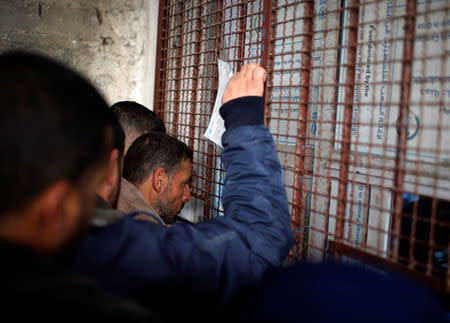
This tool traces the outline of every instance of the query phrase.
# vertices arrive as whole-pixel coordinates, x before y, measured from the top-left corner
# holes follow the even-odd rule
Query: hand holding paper
[[[222,148],[221,140],[222,136],[225,131],[224,122],[219,113],[219,110],[222,105],[229,101],[240,97],[249,96],[262,96],[264,92],[264,83],[266,79],[266,70],[256,63],[244,65],[241,70],[233,75],[230,65],[224,61],[218,60],[219,78],[219,83],[217,95],[214,108],[211,117],[210,122],[204,136]]]
[[[266,73],[265,69],[260,66],[256,63],[252,63],[243,66],[240,72],[234,74],[229,81],[224,93],[222,97],[222,105],[229,101],[240,97],[249,96],[263,96],[264,90],[264,83],[266,79]]]

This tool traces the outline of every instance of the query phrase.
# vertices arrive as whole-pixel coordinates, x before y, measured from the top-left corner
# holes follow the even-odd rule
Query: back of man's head
[[[113,131],[113,146],[109,155],[107,172],[104,181],[96,191],[98,196],[100,197],[112,207],[116,209],[118,199],[120,192],[123,164],[125,136],[121,126],[116,117],[110,109],[108,112],[109,118],[108,122]]]
[[[82,77],[50,59],[32,54],[14,52],[0,55],[0,134],[2,139],[0,143],[0,206],[0,220],[2,214],[11,210],[22,209],[48,187],[57,181],[66,180],[76,184],[88,171],[105,162],[112,145],[108,126],[108,106],[100,94]]]
[[[120,101],[111,106],[112,111],[119,121],[125,133],[126,140],[125,147],[125,153],[136,138],[147,132],[155,131],[165,133],[166,129],[162,120],[152,111],[144,106],[133,101]]]
[[[166,173],[171,177],[183,161],[189,159],[192,163],[193,157],[193,152],[186,144],[175,138],[167,134],[158,132],[151,132],[138,137],[133,143],[125,156],[124,164],[123,177],[133,184],[138,187],[158,168],[163,168]]]

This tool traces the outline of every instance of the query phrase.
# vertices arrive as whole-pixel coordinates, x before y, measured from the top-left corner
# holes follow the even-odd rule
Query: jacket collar
[[[160,222],[160,223],[164,223],[155,210],[150,206],[136,187],[126,179],[122,178],[121,184],[121,188],[118,203],[117,209],[122,212],[127,213],[131,213],[137,211],[142,211],[153,214]]]

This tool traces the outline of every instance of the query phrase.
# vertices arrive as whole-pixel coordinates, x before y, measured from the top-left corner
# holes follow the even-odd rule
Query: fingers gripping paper
[[[219,110],[222,105],[222,97],[225,90],[227,86],[229,80],[233,74],[231,67],[229,64],[219,59],[218,64],[219,78],[217,95],[214,107],[208,127],[204,135],[204,137],[210,140],[219,146],[223,148],[221,140],[222,139],[222,135],[225,131],[224,121],[220,115]]]

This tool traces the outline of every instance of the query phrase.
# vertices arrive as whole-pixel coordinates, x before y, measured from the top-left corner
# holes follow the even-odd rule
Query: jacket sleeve
[[[235,119],[235,113],[241,112],[252,105],[262,114],[264,103],[263,98],[248,97],[230,103],[224,117],[227,128],[222,140],[223,145],[222,160],[226,169],[225,186],[222,199],[225,215],[194,225],[183,223],[178,223],[170,227],[138,222],[128,217],[88,237],[78,265],[87,275],[101,280],[101,284],[108,289],[129,296],[149,290],[156,284],[164,283],[190,285],[193,291],[218,293],[222,301],[226,301],[241,289],[259,280],[269,270],[281,266],[288,254],[293,242],[288,204],[280,167],[272,136],[262,122],[262,115],[257,123],[250,115]]]

